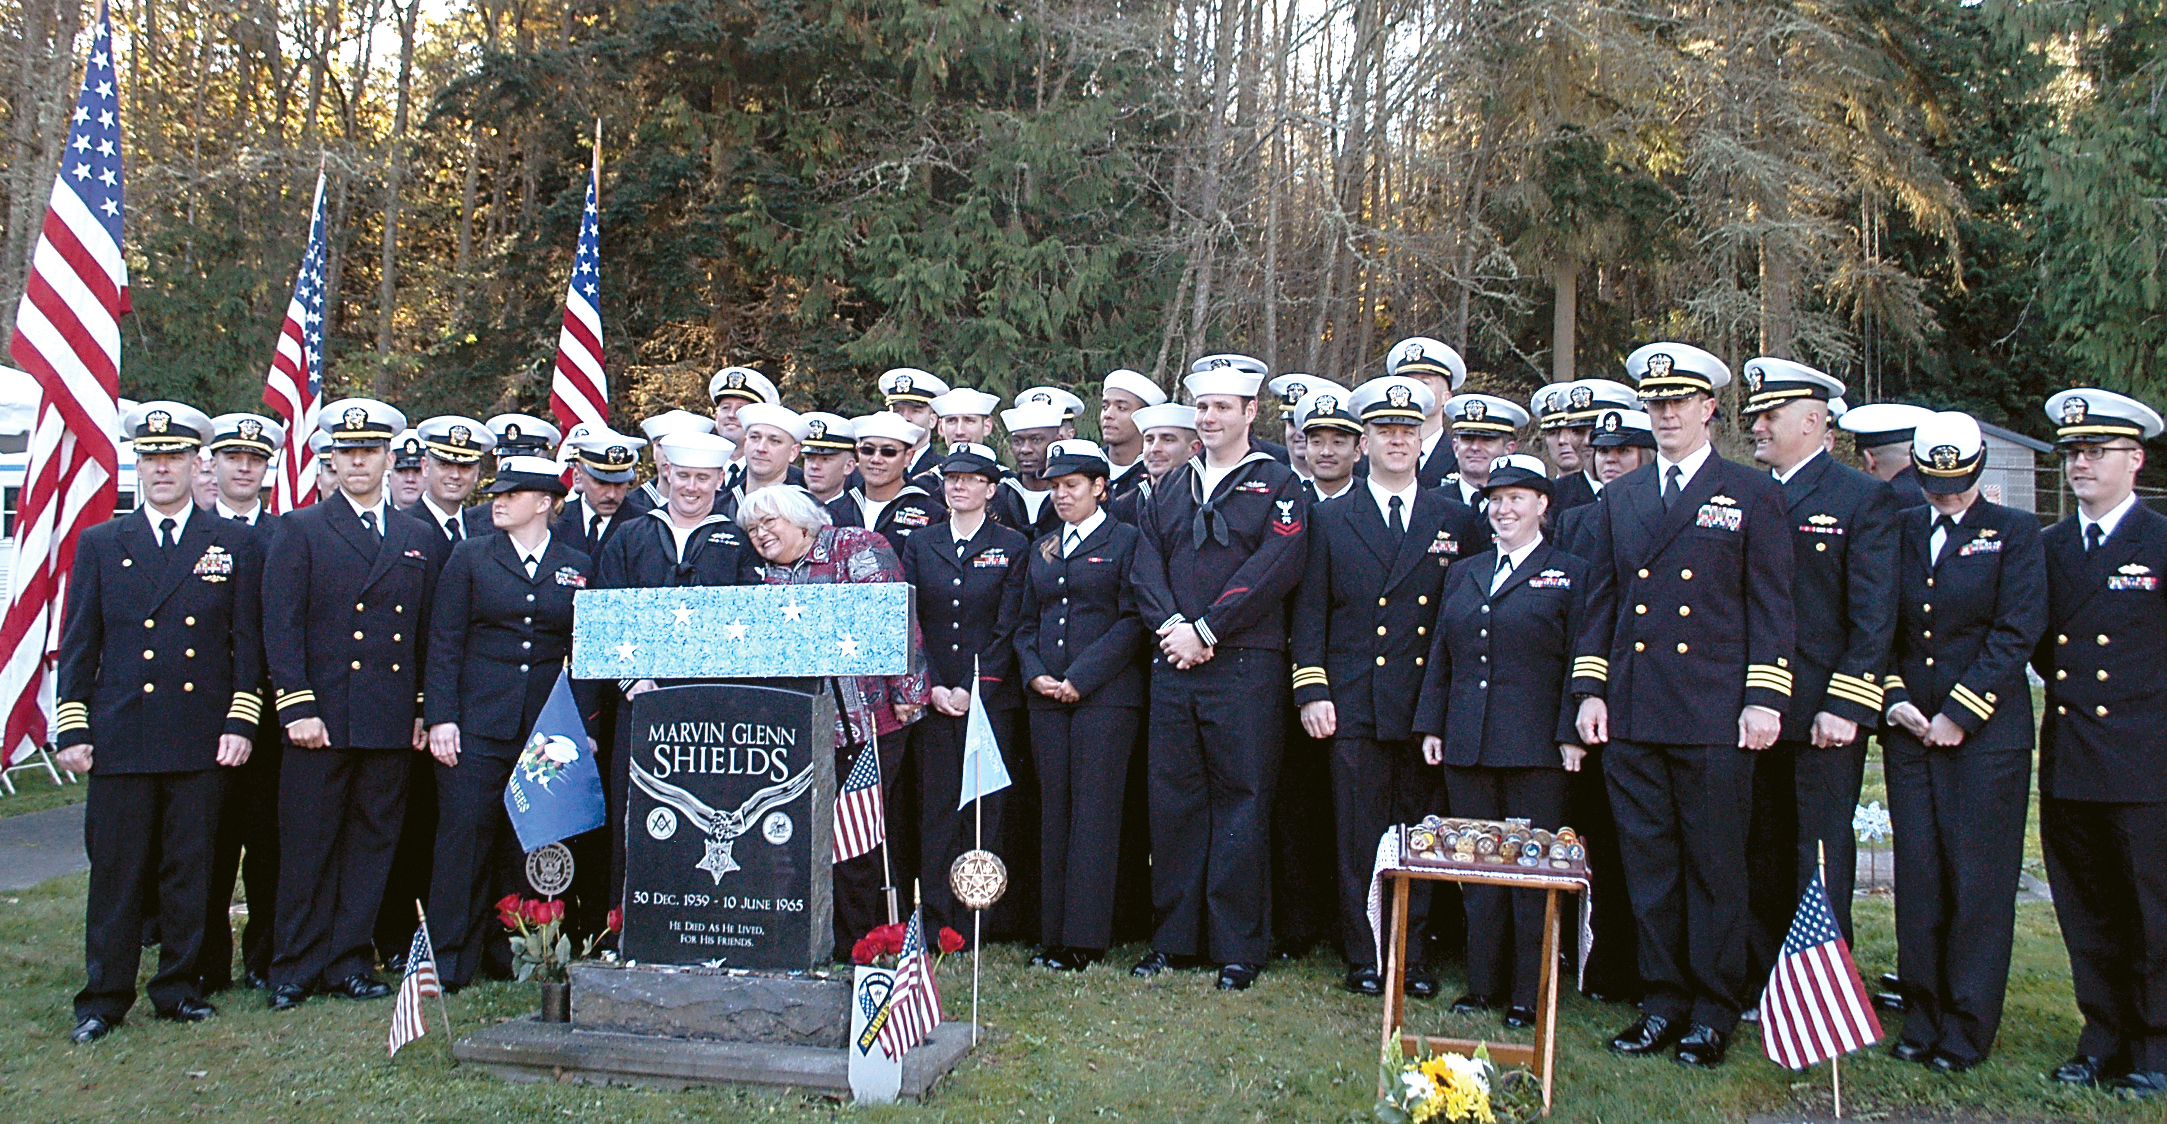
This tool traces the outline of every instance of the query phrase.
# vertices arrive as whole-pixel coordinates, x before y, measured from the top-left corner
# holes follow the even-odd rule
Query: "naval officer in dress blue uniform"
[[[564,437],[556,425],[542,418],[521,413],[505,413],[491,417],[487,423],[487,429],[495,440],[494,451],[498,456],[528,455],[549,458]]]
[[[280,782],[281,871],[270,1005],[277,1011],[299,1006],[313,990],[361,1000],[387,995],[390,989],[373,975],[372,935],[403,820],[412,760],[426,746],[420,714],[422,663],[441,532],[391,510],[384,487],[391,437],[405,427],[403,414],[382,402],[355,398],[327,404],[320,416],[339,493],[280,518],[263,583],[264,640],[278,714],[288,741]]]
[[[1606,411],[1637,411],[1640,405],[1633,389],[1609,379],[1583,379],[1557,385],[1555,403],[1542,418],[1542,432],[1561,470],[1554,484],[1555,494],[1551,525],[1556,528],[1563,513],[1593,501],[1602,489],[1591,442],[1598,422]],[[1568,469],[1567,458],[1575,463]],[[1540,391],[1536,400],[1544,400]]]
[[[549,528],[553,538],[592,557],[598,554],[602,545],[641,511],[630,499],[638,490],[633,487],[641,450],[649,443],[644,439],[604,429],[590,431],[565,443],[573,473],[572,490],[578,497],[565,505],[561,517]]]
[[[1895,912],[1905,1028],[1891,1055],[1951,1074],[1984,1060],[1997,1034],[2009,967],[2034,745],[2033,703],[2024,668],[2046,623],[2045,556],[2035,517],[1978,498],[1987,453],[1976,421],[1962,413],[1939,413],[1917,422],[1912,458],[1929,503],[1903,512],[1897,582],[1898,612],[1889,676],[1884,680],[1885,766],[1895,841]]]
[[[1869,403],[1851,407],[1838,419],[1838,428],[1852,436],[1868,474],[1890,484],[1898,510],[1905,510],[1927,502],[1911,457],[1911,443],[1915,426],[1934,412],[1922,407],[1900,403]]]
[[[1702,1068],[1721,1064],[1742,1008],[1753,996],[1747,941],[1750,923],[1745,857],[1755,755],[1775,742],[1790,697],[1795,636],[1791,595],[1792,545],[1780,488],[1765,472],[1723,460],[1708,439],[1718,390],[1732,380],[1728,367],[1703,349],[1667,341],[1638,348],[1626,362],[1651,417],[1658,447],[1655,462],[1608,485],[1578,545],[1587,546],[1591,582],[1589,620],[1572,667],[1581,745],[1600,744],[1638,930],[1643,1016],[1610,1042],[1619,1054],[1650,1055],[1674,1044],[1679,1063]]]
[[[2162,419],[2154,409],[2125,395],[2085,387],[2057,393],[2046,404],[2065,458],[2064,473],[2079,510],[2043,532],[2049,599],[2048,621],[2033,662],[2046,681],[2046,709],[2041,731],[2041,833],[2057,916],[2070,959],[2075,995],[2085,1022],[2074,1055],[2049,1076],[2068,1085],[2115,1085],[2141,1098],[2167,1094],[2167,775],[2159,738],[2167,723],[2167,523],[2133,491],[2146,457],[2144,443],[2162,434]]]
[[[1458,394],[1443,407],[1450,431],[1453,454],[1458,467],[1442,484],[1449,495],[1480,514],[1488,504],[1483,492],[1489,464],[1518,450],[1517,431],[1530,420],[1528,412],[1516,403],[1489,394]],[[1491,531],[1486,519],[1477,519],[1465,548],[1467,557],[1488,548]]]
[[[253,531],[193,507],[191,489],[196,451],[214,434],[210,418],[180,402],[156,401],[134,406],[121,423],[135,450],[142,508],[82,532],[70,577],[56,676],[54,741],[59,766],[89,776],[84,843],[91,867],[86,906],[86,984],[75,998],[74,1043],[97,1041],[119,1025],[135,1001],[143,918],[154,902],[160,919],[160,961],[147,990],[159,1018],[194,1022],[216,1014],[200,989],[204,923],[211,912],[208,893],[227,773],[247,762],[260,711],[259,544]]]
[[[1445,406],[1467,380],[1467,368],[1464,360],[1455,349],[1434,338],[1415,336],[1400,341],[1387,352],[1385,373],[1419,379],[1431,390],[1435,405],[1423,425],[1423,441],[1417,479],[1422,488],[1443,487],[1458,467],[1447,425]]]
[[[447,415],[426,419],[414,428],[424,450],[423,472],[424,492],[414,505],[401,510],[432,525],[446,544],[446,556],[450,545],[492,531],[487,507],[466,507],[479,482],[485,458],[496,448],[496,437],[483,423],[471,418]]]

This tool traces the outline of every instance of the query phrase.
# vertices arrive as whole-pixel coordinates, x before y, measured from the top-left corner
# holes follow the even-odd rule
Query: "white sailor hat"
[[[1454,348],[1433,338],[1416,336],[1401,340],[1391,348],[1386,357],[1385,368],[1387,374],[1412,376],[1423,375],[1447,378],[1451,389],[1456,391],[1467,379],[1467,368],[1463,358]]]
[[[1848,410],[1849,406],[1843,397],[1839,396],[1829,399],[1828,408],[1833,418],[1841,419]]]
[[[1853,435],[1858,448],[1872,448],[1911,441],[1916,425],[1934,413],[1923,407],[1903,403],[1882,402],[1857,405],[1845,411],[1839,421],[1839,428]]]
[[[855,450],[856,431],[851,420],[830,412],[813,411],[800,414],[807,429],[807,435],[802,442],[805,453],[845,453]]]
[[[464,416],[444,415],[423,420],[415,429],[429,455],[447,463],[460,465],[475,464],[496,445],[496,437],[484,423]]]
[[[1192,363],[1192,372],[1184,380],[1184,385],[1193,400],[1208,395],[1218,394],[1249,398],[1255,398],[1264,379],[1265,369],[1262,363],[1249,357],[1229,354],[1210,356]]]
[[[926,430],[889,410],[852,418],[851,423],[855,437],[859,442],[871,438],[887,438],[900,443],[907,450],[914,447],[925,436]]]
[[[536,491],[562,497],[567,494],[568,489],[562,478],[560,466],[551,459],[525,454],[500,457],[494,479],[478,490],[481,494],[494,495],[523,491]]]
[[[1345,404],[1350,397],[1348,389],[1335,382],[1315,375],[1303,373],[1288,373],[1273,377],[1266,382],[1266,389],[1277,398],[1283,410],[1289,413],[1293,412],[1302,400],[1313,393],[1328,391],[1337,394],[1339,403]]]
[[[655,444],[672,466],[690,468],[721,468],[726,466],[735,455],[736,445],[717,434],[694,431],[683,431],[670,434],[658,439]]]
[[[2057,425],[2057,444],[2099,443],[2123,437],[2141,441],[2160,436],[2163,426],[2161,414],[2142,402],[2119,393],[2093,388],[2074,388],[2056,393],[2046,401],[2046,415]]]
[[[727,397],[758,403],[779,404],[780,396],[775,384],[761,372],[742,366],[728,366],[717,371],[708,381],[708,391],[711,401],[718,402]]]
[[[1095,442],[1079,439],[1067,439],[1054,442],[1048,447],[1045,466],[1040,475],[1043,481],[1074,474],[1083,474],[1104,477],[1110,474],[1110,460]]]
[[[999,409],[1002,400],[997,395],[966,387],[958,387],[932,399],[930,405],[938,417],[965,416],[982,416],[991,417]]]
[[[1232,369],[1262,377],[1268,374],[1268,365],[1253,357],[1236,353],[1220,353],[1202,357],[1193,361],[1190,366],[1189,374],[1196,374],[1217,370]]]
[[[562,433],[555,424],[536,416],[520,413],[498,414],[488,420],[487,427],[495,436],[498,455],[539,454],[558,445],[562,439]]]
[[[1488,479],[1481,490],[1485,493],[1504,487],[1526,487],[1539,491],[1545,495],[1551,495],[1555,492],[1545,465],[1539,458],[1526,454],[1513,453],[1497,457],[1490,462]]]
[[[130,440],[137,455],[189,451],[197,449],[212,437],[213,430],[210,418],[194,407],[170,400],[157,400],[136,405],[128,411],[122,422],[122,431]]]
[[[676,433],[693,432],[713,433],[714,423],[712,418],[680,409],[673,409],[640,422],[641,431],[650,440],[657,440]]]
[[[1107,391],[1122,391],[1136,398],[1142,404],[1139,408],[1160,405],[1169,399],[1163,388],[1141,373],[1127,369],[1117,369],[1106,376],[1102,383],[1102,397]]]
[[[1363,433],[1363,421],[1353,412],[1350,393],[1335,385],[1327,384],[1310,392],[1293,408],[1292,418],[1297,428],[1306,433],[1311,429],[1328,428],[1355,434]]]
[[[1920,420],[1914,430],[1911,458],[1922,488],[1929,493],[1948,495],[1964,492],[1976,483],[1986,460],[1986,451],[1981,430],[1975,419],[1963,412],[1941,411]]]
[[[802,416],[795,411],[776,404],[761,402],[752,402],[741,408],[737,416],[740,423],[747,428],[756,425],[767,425],[788,434],[795,440],[801,442],[809,435],[810,431]]]
[[[1085,405],[1079,396],[1058,387],[1043,385],[1027,388],[1017,393],[1015,403],[1019,406],[1052,404],[1062,409],[1062,421],[1071,421],[1085,412]]]
[[[920,369],[907,367],[891,369],[878,378],[878,387],[888,405],[898,402],[927,403],[952,389],[944,381],[931,373]]]
[[[595,429],[567,441],[566,446],[573,454],[573,458],[590,477],[606,483],[624,483],[633,479],[639,458],[639,452],[648,442],[644,439],[604,429]]]
[[[243,412],[222,414],[211,419],[212,440],[206,446],[212,453],[231,449],[256,453],[269,458],[283,445],[286,433],[284,425],[261,415]]]
[[[319,417],[319,428],[329,436],[333,447],[349,448],[383,446],[407,426],[405,415],[394,407],[374,399],[354,397],[338,400],[322,407]]]
[[[1060,406],[1048,403],[1030,403],[1001,411],[1000,418],[1003,427],[1011,434],[1024,430],[1047,428],[1058,428],[1064,421]]]
[[[1590,378],[1577,380],[1565,385],[1562,394],[1565,412],[1559,423],[1564,428],[1593,427],[1600,414],[1608,410],[1639,410],[1640,400],[1633,387],[1608,379]]]
[[[951,447],[939,466],[943,475],[968,474],[981,475],[992,481],[999,481],[1003,472],[997,454],[989,447],[981,443],[962,442]]]
[[[393,469],[421,468],[424,462],[426,451],[423,443],[416,429],[407,427],[393,440]]]
[[[1757,357],[1747,361],[1742,371],[1747,397],[1741,408],[1741,414],[1757,414],[1797,399],[1831,400],[1845,394],[1846,386],[1842,381],[1802,363],[1774,357]]]
[[[1648,401],[1684,397],[1698,393],[1710,393],[1729,384],[1732,376],[1727,364],[1709,352],[1687,344],[1666,341],[1647,344],[1633,351],[1626,359],[1627,373],[1636,381],[1638,398]]]
[[[1196,430],[1196,412],[1193,406],[1169,402],[1137,410],[1130,417],[1140,433],[1156,428],[1173,428],[1191,431]]]
[[[1528,421],[1528,412],[1517,403],[1496,396],[1480,393],[1455,396],[1444,405],[1450,428],[1455,435],[1511,435]]]
[[[1368,380],[1354,390],[1351,403],[1354,410],[1364,423],[1391,424],[1421,424],[1436,407],[1435,392],[1421,379],[1403,375],[1388,375]]]
[[[1646,412],[1635,409],[1609,409],[1598,412],[1590,440],[1592,447],[1635,446],[1649,448],[1656,448],[1651,419]]]

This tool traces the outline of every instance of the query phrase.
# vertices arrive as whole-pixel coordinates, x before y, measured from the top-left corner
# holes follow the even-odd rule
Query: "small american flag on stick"
[[[431,997],[442,998],[443,993],[434,961],[433,949],[424,915],[420,921],[410,946],[407,971],[401,982],[395,1001],[388,1041],[389,1056],[394,1056],[405,1045],[425,1035],[427,1031],[423,1015],[423,999]]]
[[[1765,1054],[1778,1065],[1799,1070],[1872,1045],[1884,1033],[1831,909],[1822,875],[1817,873],[1802,899],[1759,1005]]]
[[[834,862],[846,861],[868,853],[885,842],[885,828],[877,745],[869,744],[862,748],[836,799],[834,831]],[[895,917],[892,907],[889,916]]]
[[[883,1010],[873,1017],[878,1024],[875,1039],[888,1057],[899,1059],[910,1049],[926,1041],[942,1020],[933,963],[925,938],[921,909],[914,909],[899,956],[893,986]]]

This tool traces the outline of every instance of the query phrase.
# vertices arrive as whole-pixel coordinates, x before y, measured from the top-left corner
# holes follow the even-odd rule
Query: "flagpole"
[[[974,1047],[978,1044],[979,1026],[979,1004],[982,952],[981,943],[981,928],[982,910],[973,907],[973,930],[972,1043]],[[983,788],[982,783],[983,753],[973,759],[972,775],[974,824],[974,849],[983,850],[982,811]],[[974,670],[971,690],[974,710],[978,700],[980,657],[974,653]],[[965,740],[968,754],[969,716],[967,713]]]
[[[438,973],[439,980],[437,988],[441,1014],[444,1020],[446,1041],[452,1037],[452,1022],[449,1013],[440,969]],[[421,901],[418,897],[415,901],[418,923],[427,940],[432,962],[436,960],[433,936],[428,936],[426,914]]]
[[[891,868],[889,839],[892,834],[892,828],[886,824],[887,811],[885,799],[885,775],[882,779],[883,788],[880,797],[883,821],[882,839],[880,844],[883,868],[883,887],[887,908],[888,923],[892,925],[899,921],[897,895]],[[870,733],[869,751],[875,754],[875,760],[877,764],[879,751],[878,714],[868,714]]]
[[[1841,1052],[1831,1057],[1831,1067],[1834,1117],[1839,1120],[1843,1117],[1840,1065],[1841,1061]],[[1825,840],[1817,839],[1817,874],[1825,889]]]

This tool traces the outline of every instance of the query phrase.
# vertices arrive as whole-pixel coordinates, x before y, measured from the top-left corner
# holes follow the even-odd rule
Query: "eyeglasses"
[[[875,445],[867,444],[858,446],[858,455],[862,457],[883,458],[892,458],[902,456],[905,450],[899,446],[891,445]]]
[[[2065,458],[2092,463],[2104,460],[2109,453],[2121,453],[2138,451],[2138,446],[2110,445],[2079,445],[2065,451]]]

